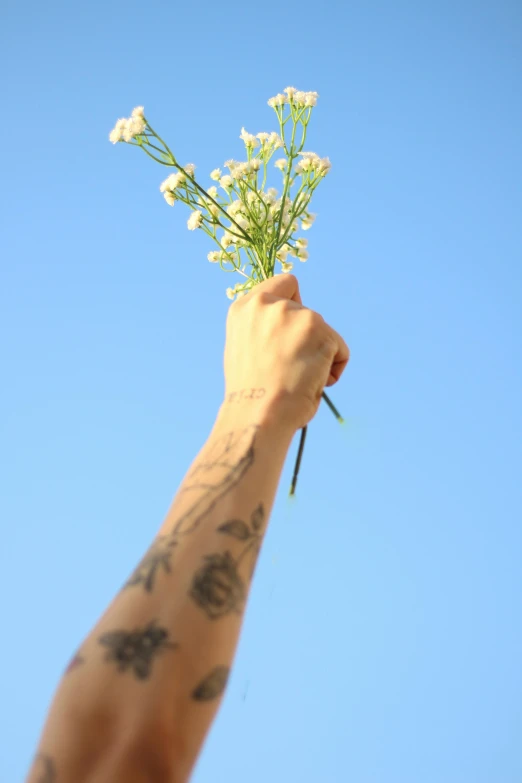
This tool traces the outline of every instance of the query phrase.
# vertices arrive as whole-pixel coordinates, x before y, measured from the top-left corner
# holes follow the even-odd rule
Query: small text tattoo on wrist
[[[261,399],[266,394],[266,390],[263,388],[246,388],[236,392],[232,392],[228,394],[226,399],[227,403],[238,403],[244,400],[254,400]]]
[[[192,692],[193,699],[197,701],[204,702],[213,700],[221,695],[225,689],[228,680],[229,672],[229,667],[225,666],[216,666],[198,685]]]
[[[162,652],[167,649],[175,649],[179,646],[168,641],[169,634],[167,629],[157,625],[154,619],[144,628],[131,631],[117,630],[103,634],[99,639],[99,643],[108,648],[105,661],[117,663],[118,671],[125,672],[130,669],[137,679],[144,680],[150,676],[154,659]]]

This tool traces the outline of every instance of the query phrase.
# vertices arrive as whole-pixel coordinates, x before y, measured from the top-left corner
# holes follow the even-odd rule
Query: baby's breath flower
[[[238,162],[233,159],[228,159],[230,160],[225,161],[224,166],[230,169],[231,170],[237,166],[238,164]]]
[[[246,147],[252,149],[258,146],[259,142],[254,135],[247,132],[244,127],[243,127],[239,138],[244,141]]]
[[[321,176],[325,176],[331,169],[332,165],[328,157],[321,158],[317,170]]]
[[[257,137],[261,143],[263,147],[270,137],[270,134],[265,132],[261,132],[255,135],[257,136]]]
[[[284,89],[284,93],[286,93],[289,100],[291,101],[295,93],[297,92],[296,88],[292,87],[288,87]]]
[[[208,195],[215,199],[217,198],[218,194],[217,187],[215,186],[211,186],[207,191]]]
[[[304,262],[308,259],[309,255],[307,251],[303,249],[297,248],[296,249],[296,256],[300,261]]]
[[[250,171],[256,172],[260,170],[261,165],[261,161],[257,158],[253,158],[248,164]]]
[[[185,175],[180,172],[172,174],[163,181],[160,186],[160,191],[163,192],[169,191],[173,191],[181,185],[186,179]]]
[[[220,255],[219,251],[212,251],[208,253],[207,257],[209,262],[213,263],[217,263],[219,261]]]
[[[194,230],[200,227],[202,222],[202,213],[198,210],[194,210],[190,215],[187,224],[189,230]]]
[[[281,171],[282,171],[286,168],[287,164],[287,160],[286,158],[282,158],[277,160],[276,160],[274,164],[276,168],[277,168]]]
[[[308,230],[316,219],[316,214],[305,212],[303,217],[302,218],[302,229],[304,230]]]
[[[299,249],[303,249],[307,248],[308,244],[308,239],[304,238],[298,238],[296,241],[296,245]]]
[[[268,100],[268,105],[273,108],[277,107],[282,106],[288,101],[287,96],[282,93],[280,93],[273,97]]]
[[[111,132],[110,131],[109,137],[110,141],[114,144],[122,140],[123,134],[127,121],[125,118],[121,118],[116,122],[115,126]]]
[[[134,117],[132,118],[139,117],[143,118],[144,116],[144,107],[142,106],[138,106],[133,109],[131,116]]]
[[[316,106],[317,102],[317,98],[319,97],[317,92],[309,92],[305,93],[305,106]]]
[[[276,258],[281,261],[285,262],[289,253],[289,249],[290,249],[289,245],[286,244],[278,250],[276,254]]]
[[[183,167],[185,172],[191,176],[193,176],[196,166],[192,163],[188,163]]]
[[[131,117],[125,121],[125,125],[123,131],[123,137],[124,141],[129,142],[134,138],[142,133],[146,126],[144,120],[139,116],[135,117]]]
[[[232,177],[229,175],[223,175],[219,181],[220,186],[225,190],[232,187],[234,183]]]
[[[232,288],[230,287],[226,289],[226,294],[229,299],[233,300],[235,297],[235,290]]]
[[[243,179],[248,172],[248,164],[244,162],[240,163],[236,163],[234,167],[230,169],[232,178],[238,180]]]
[[[283,140],[281,138],[278,133],[274,131],[270,133],[269,142],[267,142],[275,148],[273,149],[276,149],[284,146]]]
[[[234,237],[227,231],[225,231],[222,238],[220,242],[221,246],[225,249],[227,248],[234,243]]]
[[[309,158],[313,160],[318,162],[320,161],[320,157],[317,153],[309,151],[302,151],[298,154],[304,158]]]
[[[244,229],[248,228],[249,224],[247,218],[240,214],[238,214],[234,219],[236,224],[240,226],[240,227]]]
[[[226,210],[229,215],[233,217],[239,212],[243,209],[243,204],[239,199],[235,199],[231,204],[227,206]]]
[[[284,273],[289,273],[293,268],[293,263],[291,262],[282,261],[281,264],[283,274]]]
[[[164,191],[164,197],[166,201],[170,206],[174,206],[175,201],[176,199],[175,195],[171,192],[170,191],[166,191],[165,193]]]
[[[221,169],[217,168],[210,173],[210,177],[212,180],[219,181],[221,177],[222,174]]]

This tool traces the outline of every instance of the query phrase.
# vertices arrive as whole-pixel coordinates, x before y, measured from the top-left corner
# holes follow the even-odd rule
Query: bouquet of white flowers
[[[281,272],[288,273],[293,269],[292,257],[304,263],[308,258],[308,239],[296,236],[300,222],[303,232],[311,227],[316,217],[310,210],[310,200],[315,189],[332,167],[329,159],[303,149],[312,112],[319,94],[288,87],[283,92],[268,100],[268,105],[275,110],[280,131],[264,132],[253,135],[243,128],[240,135],[246,149],[246,161],[227,160],[224,164],[227,174],[217,167],[209,175],[216,184],[205,189],[195,179],[195,165],[191,163],[181,166],[172,151],[151,126],[141,106],[135,108],[129,118],[119,119],[108,137],[114,143],[123,142],[140,148],[154,161],[175,170],[159,185],[165,200],[171,207],[179,200],[192,210],[187,223],[189,230],[201,229],[217,244],[218,249],[209,252],[207,258],[225,271],[240,274],[244,279],[225,290],[230,299],[244,295],[255,285],[273,276],[279,263]],[[280,156],[272,163],[283,179],[281,196],[274,187],[267,187],[268,166],[278,150]],[[290,494],[294,494],[306,433],[306,426],[302,431]],[[324,399],[340,423],[344,421],[324,392]]]

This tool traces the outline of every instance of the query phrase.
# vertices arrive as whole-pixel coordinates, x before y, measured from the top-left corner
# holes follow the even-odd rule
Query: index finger
[[[303,304],[300,295],[298,281],[295,275],[281,273],[270,278],[257,285],[253,290],[257,292],[264,292],[280,298],[292,300],[301,305]]]
[[[325,386],[330,386],[336,383],[340,378],[349,361],[350,355],[350,351],[348,346],[340,334],[330,327],[329,328],[337,345],[337,350],[332,362],[328,380]]]

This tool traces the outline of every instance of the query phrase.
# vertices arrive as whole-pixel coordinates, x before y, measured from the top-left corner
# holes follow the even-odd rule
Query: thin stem
[[[307,426],[301,429],[301,433],[298,451],[290,490],[290,496],[294,495],[303,452],[306,436],[307,430]]]
[[[341,424],[345,422],[343,418],[333,403],[323,390],[322,397],[336,418]]]

